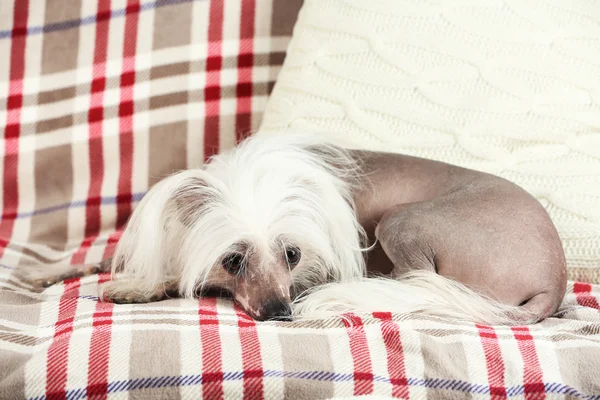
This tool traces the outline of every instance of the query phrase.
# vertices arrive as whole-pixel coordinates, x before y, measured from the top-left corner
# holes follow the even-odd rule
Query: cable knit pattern
[[[268,104],[261,128],[262,133],[295,132],[319,132],[344,145],[403,153],[447,162],[500,175],[524,187],[538,198],[550,213],[562,237],[568,260],[570,279],[600,281],[600,2],[593,0],[503,0],[420,1],[416,0],[306,0],[295,28],[285,63]]]

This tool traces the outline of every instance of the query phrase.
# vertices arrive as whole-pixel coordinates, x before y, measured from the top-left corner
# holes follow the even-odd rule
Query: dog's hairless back
[[[520,187],[502,178],[440,162],[402,155],[353,150],[352,155],[362,167],[362,181],[354,194],[358,217],[370,240],[377,238],[377,244],[368,256],[368,272],[398,275],[410,269],[427,269],[457,280],[481,292],[505,303],[515,305],[522,304],[546,318],[557,310],[566,290],[566,262],[561,242],[555,227],[546,211],[536,199]]]

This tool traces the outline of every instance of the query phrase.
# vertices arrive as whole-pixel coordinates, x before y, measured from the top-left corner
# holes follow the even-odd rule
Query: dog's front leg
[[[411,204],[403,204],[393,207],[385,213],[376,228],[375,235],[382,248],[394,266],[392,276],[396,277],[414,269],[436,272],[434,233],[431,225],[425,220],[427,203],[413,203]]]
[[[47,265],[43,264],[33,265],[27,265],[19,266],[15,272],[17,276],[30,284],[36,289],[46,288],[63,281],[76,278],[82,278],[87,276],[110,271],[110,259],[94,264],[76,265],[62,264],[63,263]]]
[[[141,290],[139,286],[134,280],[122,279],[118,278],[105,283],[101,287],[101,298],[105,301],[110,301],[117,304],[146,303],[160,301],[169,298],[178,296],[177,291],[178,288],[176,282],[167,282],[160,284],[155,288],[150,291],[146,290]]]
[[[160,301],[169,298],[178,296],[178,285],[176,281],[158,282],[150,285],[146,282],[139,279],[123,276],[113,276],[113,279],[101,285],[100,290],[100,295],[103,301],[110,301],[117,304],[146,303]],[[110,263],[112,259],[104,261]],[[122,268],[116,268],[119,272]]]

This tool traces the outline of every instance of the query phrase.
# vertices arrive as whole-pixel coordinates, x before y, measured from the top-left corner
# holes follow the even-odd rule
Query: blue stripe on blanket
[[[61,210],[71,208],[78,208],[85,207],[87,203],[87,200],[79,200],[74,202],[61,204],[54,206],[40,209],[33,211],[23,212],[16,214],[16,219],[23,218],[29,218],[36,215],[40,215],[50,213]],[[100,203],[103,205],[109,205],[116,204],[117,200],[115,196],[100,197]],[[142,192],[138,193],[132,193],[132,202],[135,203],[140,201],[147,192]],[[3,219],[0,215],[0,221]]]
[[[116,393],[142,389],[202,385],[202,375],[188,375],[186,376],[171,376],[140,378],[129,380],[115,381],[108,383],[108,393]],[[407,382],[409,386],[440,389],[477,394],[489,394],[490,390],[488,385],[478,384],[472,384],[461,380],[408,378]],[[322,371],[311,371],[291,372],[271,370],[267,370],[263,372],[265,378],[287,378],[308,380],[337,382],[350,381],[354,380],[354,375]],[[600,395],[587,395],[570,386],[559,383],[545,383],[545,390],[547,394],[558,394],[567,395],[587,400],[600,400]],[[70,400],[84,399],[88,393],[85,388],[67,390],[66,398]],[[244,374],[241,370],[236,372],[224,372],[223,381],[242,381]],[[524,385],[518,385],[506,389],[509,397],[524,395]],[[373,381],[391,384],[389,378],[374,375]],[[46,400],[46,395],[30,398],[30,400]]]
[[[41,26],[35,26],[27,28],[27,36],[33,35],[57,31],[65,30],[96,23],[97,17],[96,15],[89,16],[79,19],[68,20]],[[140,12],[141,12],[165,6],[176,4],[192,2],[197,0],[157,0],[140,5]],[[126,13],[126,8],[111,10],[109,18],[123,17]],[[0,39],[10,39],[12,36],[12,30],[2,30],[0,33]]]

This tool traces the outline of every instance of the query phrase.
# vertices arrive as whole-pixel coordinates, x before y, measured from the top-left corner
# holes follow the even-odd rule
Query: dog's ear
[[[214,196],[214,189],[208,184],[207,180],[198,176],[187,178],[185,183],[178,188],[173,194],[171,205],[171,211],[173,216],[186,227],[192,226],[210,201]]]

